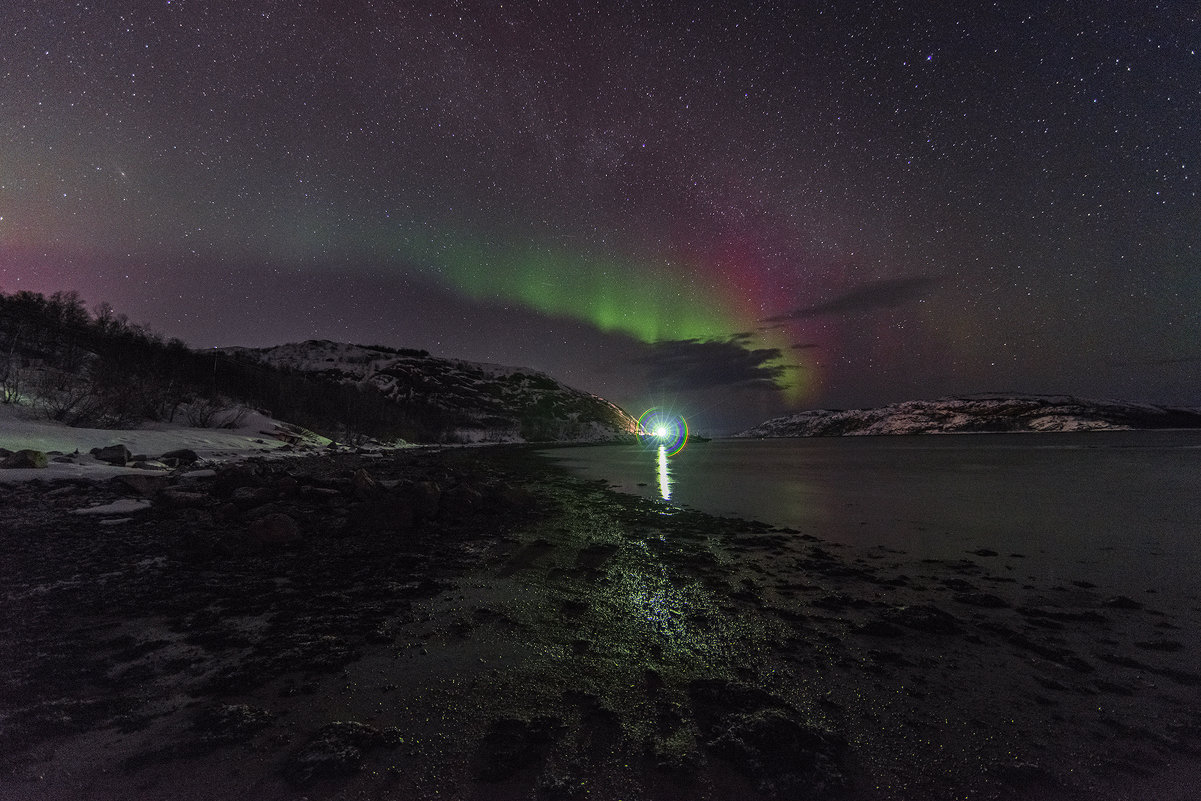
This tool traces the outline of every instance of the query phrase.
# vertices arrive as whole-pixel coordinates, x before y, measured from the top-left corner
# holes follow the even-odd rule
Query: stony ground
[[[981,550],[951,562],[916,561],[884,549],[855,551],[819,541],[820,534],[714,518],[626,496],[555,471],[524,450],[492,449],[397,455],[341,454],[99,485],[24,485],[0,489],[0,799],[850,799],[1192,799],[1201,783],[1201,679],[1196,608],[1159,608],[1154,595],[1132,600],[1089,585],[1036,586],[1022,581],[1021,556]],[[116,517],[72,511],[133,496],[149,498],[149,508]]]

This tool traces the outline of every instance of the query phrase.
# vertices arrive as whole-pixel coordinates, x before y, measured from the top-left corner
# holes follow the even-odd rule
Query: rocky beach
[[[1201,678],[1195,608],[1163,607],[1154,594],[1133,598],[1082,582],[1038,586],[1023,578],[1022,555],[981,548],[953,560],[916,559],[896,550],[839,546],[812,532],[712,516],[625,495],[566,473],[524,447],[327,453],[290,459],[257,459],[91,481],[25,482],[0,488],[0,797],[7,799],[848,799],[1187,799],[1201,783]]]

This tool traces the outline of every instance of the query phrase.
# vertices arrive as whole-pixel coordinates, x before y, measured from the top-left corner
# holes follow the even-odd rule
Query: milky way
[[[1196,191],[1201,119],[1201,22],[1192,2],[750,3],[739,4],[407,2],[13,2],[0,9],[0,291],[73,289],[193,345],[264,344],[319,338],[426,348],[437,354],[535,367],[633,409],[670,405],[703,429],[731,429],[792,406],[856,406],[971,391],[1065,392],[1175,403],[1201,403],[1201,208]]]

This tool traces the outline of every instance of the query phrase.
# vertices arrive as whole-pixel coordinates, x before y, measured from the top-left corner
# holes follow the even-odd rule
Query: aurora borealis
[[[12,2],[0,10],[0,291],[74,289],[192,345],[266,345],[311,338],[425,348],[439,355],[533,367],[637,411],[652,406],[677,408],[699,432],[728,431],[790,408],[858,406],[973,391],[1059,392],[1196,405],[1201,348],[1201,203],[1196,195],[1201,113],[1201,21],[1191,3],[959,4],[852,2],[782,3],[380,2]]]

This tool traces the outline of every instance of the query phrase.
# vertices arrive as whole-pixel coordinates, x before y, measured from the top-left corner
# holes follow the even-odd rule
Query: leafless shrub
[[[14,404],[22,397],[21,387],[23,375],[17,360],[16,351],[18,337],[14,334],[7,354],[0,356],[0,404]]]
[[[183,407],[185,418],[189,426],[201,428],[224,428],[231,429],[240,427],[249,413],[248,409],[244,406],[232,405],[223,399],[205,398],[196,398]]]
[[[217,427],[225,429],[235,429],[241,427],[249,413],[249,409],[243,406],[233,406],[225,410],[217,423]]]
[[[22,371],[11,358],[0,359],[0,404],[15,404],[22,398],[22,389],[23,375]]]
[[[35,406],[49,419],[73,426],[99,426],[103,420],[105,403],[96,383],[87,376],[59,370],[47,369],[42,374],[35,396]]]
[[[207,398],[196,398],[187,404],[184,410],[185,420],[189,426],[199,428],[210,428],[214,426],[214,421],[218,413],[222,411],[223,406],[215,400]]]

